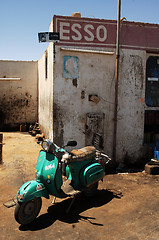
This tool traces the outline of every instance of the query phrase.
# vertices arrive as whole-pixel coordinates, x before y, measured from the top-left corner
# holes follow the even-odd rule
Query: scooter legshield
[[[30,181],[29,181],[22,185],[18,192],[16,198],[17,196],[17,201],[20,202],[24,202],[40,197],[44,197],[48,199],[49,199],[49,194],[45,187],[43,183],[40,183],[34,180]]]

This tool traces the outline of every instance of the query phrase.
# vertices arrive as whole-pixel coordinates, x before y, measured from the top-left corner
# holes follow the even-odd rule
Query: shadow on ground
[[[21,225],[19,228],[20,231],[29,231],[27,230],[34,231],[44,229],[52,225],[57,220],[67,223],[71,224],[76,223],[80,220],[88,221],[89,223],[94,225],[103,226],[103,224],[95,222],[95,218],[82,216],[81,213],[91,208],[97,208],[102,206],[108,203],[114,198],[120,198],[122,197],[122,193],[116,193],[110,190],[98,190],[96,195],[91,198],[89,198],[81,194],[78,195],[69,213],[66,213],[66,210],[70,204],[72,200],[73,199],[67,198],[67,199],[55,204],[55,205],[50,206],[45,214],[41,215],[29,225]]]

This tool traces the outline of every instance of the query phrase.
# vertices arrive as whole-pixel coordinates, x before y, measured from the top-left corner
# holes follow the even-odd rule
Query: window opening
[[[152,107],[158,107],[159,105],[159,56],[151,56],[147,59],[146,68],[146,83],[145,98],[145,102],[147,106]]]

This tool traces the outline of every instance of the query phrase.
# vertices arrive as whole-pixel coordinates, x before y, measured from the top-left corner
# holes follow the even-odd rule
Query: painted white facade
[[[63,143],[65,143],[70,139],[75,139],[78,143],[78,147],[83,147],[86,143],[86,130],[87,118],[86,114],[91,113],[104,114],[104,124],[103,128],[104,134],[104,138],[107,148],[107,152],[110,148],[112,141],[111,142],[113,124],[112,119],[113,119],[114,99],[114,94],[111,93],[114,92],[114,76],[115,56],[113,52],[109,53],[101,53],[99,52],[93,53],[91,49],[87,52],[83,52],[78,49],[78,51],[72,51],[68,49],[62,49],[58,46],[56,54],[56,62],[54,84],[54,109],[57,113],[57,119],[54,123],[54,128],[55,138],[58,141],[62,140]],[[64,76],[64,56],[74,56],[78,58],[79,64],[79,75],[78,79],[66,78]],[[89,101],[89,95],[98,95],[100,101],[96,103],[92,101]],[[72,63],[70,61],[70,68]]]
[[[118,99],[119,103],[118,108],[118,116],[117,139],[117,155],[118,159],[128,159],[126,160],[134,162],[138,159],[143,158],[146,153],[146,150],[144,146],[144,113],[145,105],[144,101],[145,97],[145,89],[146,67],[146,55],[145,51],[133,50],[121,50],[120,53],[121,54],[120,59],[119,87],[119,95]]]
[[[61,48],[56,46],[55,63],[53,85],[53,127],[54,131],[53,139],[58,144],[64,144],[71,139],[75,139],[78,143],[78,147],[82,147],[85,146],[86,142],[87,113],[104,113],[104,119],[103,133],[104,138],[104,150],[112,156],[113,138],[114,97],[115,71],[115,54],[113,50],[114,49],[100,53],[99,49],[94,53],[94,49],[85,51],[78,49]],[[132,160],[143,156],[144,150],[143,146],[144,130],[144,104],[142,100],[144,98],[145,90],[145,86],[144,82],[145,76],[145,70],[146,56],[145,52],[140,52],[132,50],[123,50],[121,53],[120,64],[121,68],[120,73],[119,94],[118,119],[117,142],[117,159],[122,159],[127,156],[131,157]],[[79,62],[79,75],[77,82],[71,78],[64,78],[64,56],[74,56],[78,58]],[[100,100],[98,103],[89,101],[89,95],[97,95]],[[39,88],[39,92],[44,91],[44,86]],[[43,122],[47,129],[49,123]],[[50,82],[49,90],[51,89],[52,83]],[[49,116],[47,117],[43,116],[44,120],[49,118]],[[134,67],[130,70],[130,64]],[[39,108],[40,115],[43,115]],[[47,111],[49,107],[45,107],[46,111]]]
[[[76,139],[79,147],[85,146],[88,137],[86,133],[87,123],[87,113],[104,113],[104,119],[103,133],[104,140],[104,149],[108,154],[112,155],[113,139],[113,126],[114,108],[115,76],[115,54],[113,54],[113,49],[110,53],[97,53],[77,51],[63,50],[59,47],[56,51],[56,62],[54,84],[54,111],[56,111],[56,119],[54,119],[54,135],[55,141],[65,143],[70,139]],[[143,156],[144,152],[143,144],[144,134],[144,102],[143,102],[145,91],[145,70],[146,56],[145,52],[140,52],[132,50],[123,50],[121,53],[119,79],[120,79],[119,86],[118,124],[117,133],[117,158],[120,162],[124,158],[129,156],[132,161]],[[79,77],[77,80],[77,86],[74,86],[73,79],[68,79],[64,78],[64,56],[76,56],[79,60]],[[98,103],[89,101],[89,95],[97,95],[100,100]],[[82,92],[84,92],[84,99],[81,98]]]

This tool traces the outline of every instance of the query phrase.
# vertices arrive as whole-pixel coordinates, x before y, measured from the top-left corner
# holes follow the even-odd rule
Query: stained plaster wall
[[[40,124],[43,126],[45,133],[59,145],[63,145],[69,140],[75,140],[79,143],[77,147],[81,147],[85,146],[86,140],[86,113],[104,113],[104,150],[112,157],[113,139],[114,96],[115,70],[115,54],[95,53],[90,50],[83,52],[78,49],[73,51],[68,48],[55,47],[55,58],[54,60],[53,45],[48,51],[50,62],[49,79],[45,80],[45,53],[42,57],[39,62],[39,113]],[[122,163],[125,158],[132,163],[143,157],[146,151],[143,146],[144,132],[145,89],[146,55],[145,51],[128,50],[121,49],[120,54],[119,88],[118,107],[117,143],[117,161]],[[78,58],[78,78],[75,79],[64,76],[65,69],[64,64],[64,56],[74,57]],[[89,101],[89,95],[97,95],[101,100],[97,103]]]
[[[121,162],[125,160],[130,163],[136,162],[137,161],[144,156],[146,152],[143,145],[144,135],[144,120],[145,98],[145,83],[146,75],[145,77],[146,71],[146,51],[127,50],[121,49],[120,52],[120,62],[119,85],[119,95],[118,116],[117,139],[117,159]]]
[[[1,91],[0,98],[0,130],[10,130],[19,129],[19,124],[29,123],[31,124],[37,121],[37,62],[19,61],[0,61],[0,93]]]
[[[46,137],[51,139],[52,141],[53,139],[53,64],[53,45],[54,44],[50,43],[46,51],[38,62],[38,70],[39,84],[38,89],[39,95],[38,114],[38,119],[40,124],[41,130],[45,132]],[[48,62],[47,67],[47,79],[46,76],[46,53],[47,55]]]
[[[85,146],[86,116],[87,113],[105,113],[104,126],[104,150],[112,156],[113,140],[113,128],[114,106],[114,93],[115,71],[115,54],[111,55],[76,51],[62,50],[57,46],[56,55],[54,81],[54,139],[57,144],[64,144],[71,139],[75,139],[78,143],[78,147],[82,147]],[[120,61],[119,84],[119,95],[117,139],[117,161],[122,163],[125,158],[132,163],[143,157],[145,153],[143,148],[144,130],[144,110],[145,106],[144,102],[145,90],[146,53],[145,51],[129,50],[121,50]],[[74,56],[78,58],[79,62],[79,75],[77,82],[70,78],[64,78],[64,56]],[[90,94],[98,95],[100,99],[99,103],[90,102],[88,98]],[[84,99],[80,98],[83,90],[85,94]]]
[[[54,111],[54,141],[58,144],[65,144],[69,140],[75,140],[79,143],[77,147],[81,147],[85,146],[86,138],[85,134],[86,128],[86,113],[104,113],[105,117],[104,122],[104,142],[105,150],[110,154],[112,150],[113,128],[114,100],[114,91],[115,69],[115,54],[99,53],[93,53],[92,50],[85,52],[65,50],[63,50],[59,47],[56,47],[56,51],[54,75]],[[78,58],[78,79],[68,78],[64,77],[64,56],[73,56]],[[97,103],[89,101],[89,95],[97,95],[101,100]]]

